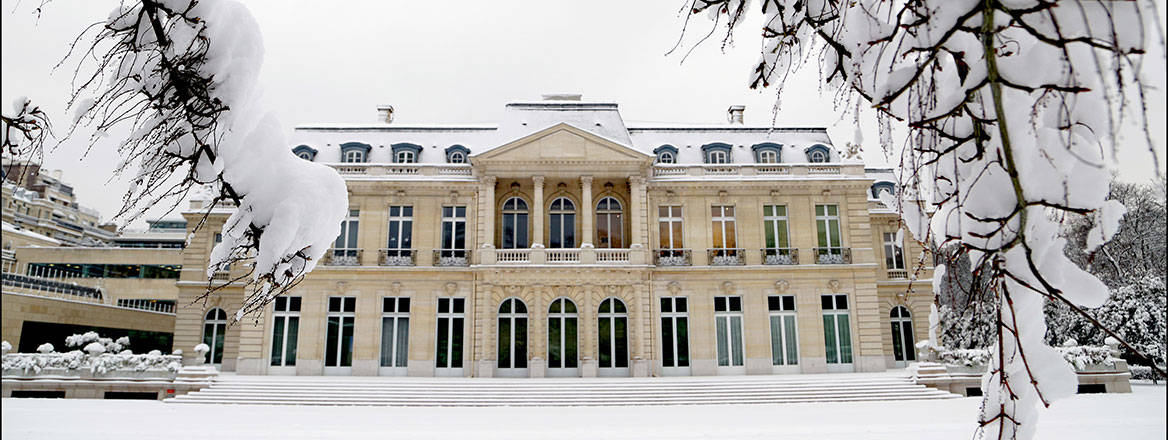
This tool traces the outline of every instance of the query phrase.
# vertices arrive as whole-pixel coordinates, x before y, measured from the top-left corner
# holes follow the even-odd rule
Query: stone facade
[[[896,215],[875,199],[873,183],[890,180],[887,170],[866,170],[861,162],[839,157],[824,129],[747,127],[736,123],[695,127],[626,126],[613,104],[559,100],[510,104],[499,126],[415,126],[391,124],[299,127],[295,152],[303,158],[334,166],[347,180],[351,213],[359,231],[351,243],[346,235],[311,274],[288,295],[297,298],[298,311],[268,309],[263,316],[224,328],[221,368],[242,374],[480,376],[708,375],[880,371],[898,366],[890,314],[897,306],[906,308],[898,325],[911,322],[909,346],[926,337],[933,261],[910,238],[898,267],[888,267],[884,243],[899,230]],[[184,249],[178,303],[175,329],[175,347],[189,347],[217,334],[214,308],[232,315],[243,300],[240,285],[230,285],[204,302],[206,260],[230,208],[217,208]],[[797,340],[795,355],[776,362],[774,340]],[[780,207],[787,241],[779,246],[767,231],[776,229],[774,205]],[[288,327],[292,315],[297,321],[294,365],[287,365]],[[401,240],[402,207],[410,207],[411,236],[407,247]],[[408,312],[383,310],[384,298],[409,298]],[[384,327],[408,318],[408,337],[393,337]],[[450,228],[465,221],[464,243],[453,249]],[[194,202],[185,219],[193,226],[202,215],[202,202]],[[499,310],[510,298],[522,301],[522,315]],[[235,268],[215,278],[220,284],[244,272]],[[794,315],[793,328],[779,333],[783,317]],[[572,205],[570,223],[562,216],[564,198]],[[575,313],[566,313],[560,297],[570,300]],[[685,312],[677,310],[673,298],[685,298]],[[768,146],[775,146],[775,158],[759,155]],[[829,343],[847,333],[851,344]],[[524,202],[521,211],[507,203],[516,198]],[[829,152],[812,162],[811,150]],[[338,297],[354,299],[352,310]],[[788,295],[794,303],[778,307]],[[406,359],[392,359],[399,349]]]

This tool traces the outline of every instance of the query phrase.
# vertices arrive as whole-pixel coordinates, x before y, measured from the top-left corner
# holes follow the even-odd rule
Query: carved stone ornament
[[[679,294],[681,289],[680,283],[676,281],[675,281],[668,283],[668,289],[671,295],[675,295],[675,296]]]
[[[837,280],[833,280],[828,281],[828,286],[830,290],[834,293],[838,293],[838,292],[840,288],[840,282]]]
[[[775,288],[776,292],[780,293],[784,293],[788,291],[789,287],[789,281],[785,280],[778,280],[775,284]]]
[[[400,282],[394,282],[390,285],[390,289],[393,295],[398,296],[396,295],[400,295],[401,289],[402,286]]]
[[[448,296],[453,296],[457,290],[458,288],[458,284],[454,282],[449,282],[445,284],[445,291]]]
[[[734,294],[736,287],[733,282],[729,281],[724,281],[721,286],[721,289],[724,294],[729,295]]]

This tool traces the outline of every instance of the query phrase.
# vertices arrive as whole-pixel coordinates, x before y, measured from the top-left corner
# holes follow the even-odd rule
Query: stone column
[[[494,247],[495,213],[495,194],[496,176],[483,176],[479,192],[480,196],[479,225],[481,225],[478,239],[480,248],[487,247]]]
[[[581,188],[582,196],[580,214],[581,215],[582,241],[581,247],[593,247],[594,223],[592,188],[593,176],[581,176]]]
[[[645,245],[645,239],[644,235],[645,227],[645,202],[646,182],[644,177],[640,176],[629,176],[630,192],[630,219],[631,245]]]
[[[544,192],[545,180],[544,176],[533,176],[532,178],[534,187],[532,205],[532,226],[533,224],[532,245],[533,248],[540,248],[544,247],[544,224],[545,220],[544,211]]]

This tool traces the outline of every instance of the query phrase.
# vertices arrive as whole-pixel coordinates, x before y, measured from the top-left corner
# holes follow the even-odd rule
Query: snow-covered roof
[[[781,145],[780,163],[808,163],[807,149],[820,144],[828,149],[831,163],[859,163],[858,160],[842,160],[823,127],[773,127],[730,124],[627,123],[620,114],[618,104],[609,102],[590,102],[568,99],[553,99],[541,101],[508,103],[498,124],[398,124],[388,123],[366,124],[309,124],[296,127],[289,148],[305,145],[317,150],[314,161],[330,163],[341,161],[340,144],[352,142],[367,143],[371,147],[367,163],[393,163],[393,145],[403,143],[414,144],[423,147],[416,163],[437,164],[446,162],[446,149],[455,145],[462,145],[469,149],[472,156],[486,152],[510,142],[559,124],[565,124],[650,155],[659,147],[669,144],[678,149],[678,164],[703,164],[702,145],[720,143],[731,145],[731,163],[756,163],[751,147],[765,142]]]
[[[10,233],[27,237],[32,239],[39,240],[50,243],[59,245],[63,243],[58,240],[20,227],[7,222],[0,222],[2,225],[2,229],[3,233],[8,234]]]

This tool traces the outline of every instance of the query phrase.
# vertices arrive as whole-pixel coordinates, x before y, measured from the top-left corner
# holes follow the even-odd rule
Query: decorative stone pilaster
[[[646,182],[644,176],[629,176],[630,193],[630,217],[631,245],[645,245],[645,216]]]
[[[533,186],[534,187],[532,205],[533,234],[532,247],[544,247],[544,226],[545,222],[544,209],[544,194],[545,180],[544,176],[532,176]]]
[[[479,216],[479,224],[481,228],[478,235],[479,247],[482,248],[486,246],[493,248],[495,227],[496,207],[495,194],[496,176],[484,176],[481,180],[481,184],[479,190],[479,199],[480,203]]]
[[[592,186],[593,180],[592,176],[581,176],[581,214],[582,236],[583,238],[581,247],[594,247],[594,216],[593,212],[594,208],[594,204],[592,192]]]

